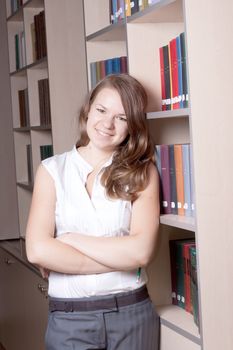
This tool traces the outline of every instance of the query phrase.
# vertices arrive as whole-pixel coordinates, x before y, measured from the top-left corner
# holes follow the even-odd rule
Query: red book
[[[161,84],[161,88],[162,106],[162,110],[166,110],[166,97],[165,84],[164,67],[164,62],[163,47],[161,47],[159,48],[160,62],[160,70]]]
[[[172,97],[172,103],[173,109],[177,109],[180,108],[179,99],[179,78],[178,65],[177,54],[177,50],[176,37],[169,42],[170,51],[171,67],[171,74],[172,94],[171,99]]]
[[[184,206],[184,184],[183,169],[182,150],[182,145],[180,144],[176,144],[175,143],[174,148],[175,165],[176,179],[177,197],[177,201],[178,215],[182,215],[183,216],[185,215]]]

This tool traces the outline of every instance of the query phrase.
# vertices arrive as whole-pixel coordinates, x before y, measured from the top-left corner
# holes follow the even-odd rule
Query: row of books
[[[26,146],[27,164],[28,179],[28,183],[31,184],[33,183],[33,172],[32,155],[32,151],[31,144],[27,144]],[[40,156],[41,160],[43,160],[49,157],[53,156],[53,145],[41,145],[40,148]]]
[[[23,0],[11,0],[11,14],[12,14],[18,10],[23,4]]]
[[[43,126],[50,126],[51,124],[51,118],[50,101],[49,86],[49,82],[48,78],[46,78],[38,80],[38,85],[39,101],[40,121],[40,125]]]
[[[90,63],[91,82],[91,86],[92,88],[102,79],[107,75],[117,73],[126,73],[128,72],[127,63],[127,56],[120,56],[122,57],[117,57],[111,58],[104,60],[93,62]]]
[[[19,109],[20,125],[20,127],[28,127],[30,126],[29,115],[29,109],[28,92],[27,88],[22,90],[18,90]]]
[[[123,19],[145,9],[146,7],[154,4],[160,2],[160,0],[110,0],[110,19],[111,23],[117,23]]]
[[[163,46],[159,48],[160,64],[161,87],[162,101],[162,110],[168,110],[188,107],[188,89],[187,74],[186,53],[185,38],[185,34],[183,31],[180,35],[170,40],[168,44]]]
[[[170,255],[171,277],[172,299],[172,303],[182,308],[194,316],[194,321],[198,327],[199,325],[198,298],[197,268],[196,255],[196,247],[194,239],[180,239],[176,240],[170,240],[169,243]]]
[[[26,66],[26,48],[25,39],[25,35],[24,31],[22,31],[14,35],[15,45],[15,62],[16,70],[17,70]]]
[[[190,144],[163,144],[161,145],[156,145],[155,156],[157,166],[160,177],[160,187],[161,191],[160,195],[161,201],[161,214],[176,214],[184,216],[194,216],[194,198],[193,183],[192,160],[192,152]]]

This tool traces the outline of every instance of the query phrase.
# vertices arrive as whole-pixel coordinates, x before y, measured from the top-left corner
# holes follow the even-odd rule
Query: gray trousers
[[[159,318],[155,310],[154,306],[149,298],[132,305],[118,307],[116,304],[114,308],[106,310],[75,312],[65,312],[57,311],[49,313],[47,330],[45,338],[46,350],[88,350],[92,349],[113,350],[159,350]],[[89,301],[97,298],[95,298],[88,298]]]

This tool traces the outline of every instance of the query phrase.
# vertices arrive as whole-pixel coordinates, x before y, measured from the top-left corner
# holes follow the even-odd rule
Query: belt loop
[[[118,306],[118,298],[115,296],[114,295],[115,304],[117,311],[119,307]]]

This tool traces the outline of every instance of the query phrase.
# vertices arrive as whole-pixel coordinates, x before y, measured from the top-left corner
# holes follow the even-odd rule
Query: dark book
[[[196,248],[194,247],[190,247],[190,251],[191,271],[191,299],[193,311],[194,321],[199,328],[199,312],[198,293],[197,274],[196,255]]]
[[[194,244],[194,239],[178,239],[169,241],[170,256],[171,272],[172,295],[172,303],[184,309],[186,308],[186,285],[187,281],[185,280],[186,266],[184,248],[186,244]]]
[[[165,214],[171,214],[171,199],[170,192],[171,194],[170,186],[170,182],[169,163],[169,149],[168,145],[162,144],[164,145],[160,145],[161,159],[161,172],[162,192],[162,212]]]
[[[182,74],[182,70],[181,53],[181,49],[180,36],[176,37],[177,57],[178,73],[178,82],[179,100],[179,108],[183,108],[183,89]]]
[[[121,56],[120,59],[120,69],[121,73],[128,73],[128,69],[127,56]]]
[[[170,110],[171,108],[171,90],[170,73],[169,54],[169,50],[168,45],[164,45],[166,46],[163,46],[163,50],[164,66],[164,72],[165,88],[165,92],[166,98],[165,100],[166,110]]]
[[[183,105],[184,107],[188,107],[188,99],[189,101],[188,94],[188,90],[187,71],[187,64],[186,59],[187,61],[186,50],[185,34],[183,31],[180,35],[181,54],[182,75],[183,94]]]
[[[31,144],[27,144],[26,146],[27,158],[27,166],[28,178],[28,182],[29,184],[33,183],[33,172],[32,157],[32,153]]]
[[[164,67],[164,62],[163,47],[161,47],[159,48],[160,66],[160,72],[161,88],[161,92],[162,106],[162,110],[166,110],[166,97],[165,84]]]
[[[184,269],[185,297],[185,310],[190,313],[194,312],[192,311],[191,292],[191,268],[190,253],[190,249],[191,247],[195,247],[195,242],[194,240],[188,243],[184,243],[183,249],[184,263]]]
[[[134,0],[130,2],[131,8],[131,15],[132,15],[138,12],[139,10],[139,2],[138,0]]]

